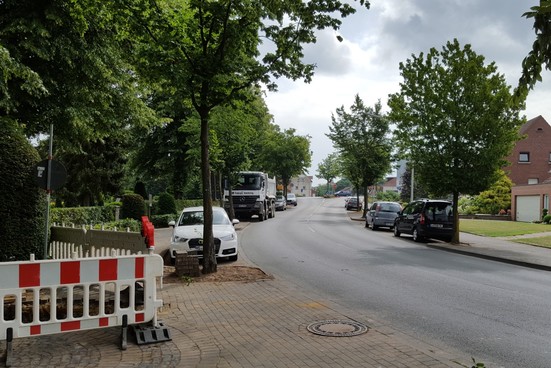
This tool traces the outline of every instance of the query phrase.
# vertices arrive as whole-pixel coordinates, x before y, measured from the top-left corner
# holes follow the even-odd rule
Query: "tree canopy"
[[[389,95],[390,119],[396,124],[395,137],[399,148],[415,170],[415,174],[425,189],[437,196],[453,196],[456,233],[453,242],[459,242],[457,207],[459,194],[478,194],[496,181],[499,171],[518,138],[518,130],[525,120],[519,115],[525,104],[514,97],[502,74],[498,73],[495,63],[485,64],[484,57],[476,54],[469,45],[461,47],[458,41],[449,42],[438,52],[434,47],[426,54],[414,55],[404,63],[400,63],[400,69],[403,80],[400,92]]]
[[[327,192],[329,192],[329,186],[333,179],[337,178],[341,174],[342,170],[339,153],[335,152],[330,154],[323,160],[318,164],[317,177],[327,180]]]
[[[389,121],[382,114],[382,107],[379,100],[373,108],[366,106],[360,97],[356,95],[349,112],[342,106],[336,110],[336,115],[332,113],[332,125],[329,127],[330,131],[327,135],[339,151],[343,159],[343,172],[354,185],[356,189],[363,189],[364,200],[368,198],[368,187],[374,185],[390,171],[390,163],[392,151],[389,134]]]
[[[542,80],[541,75],[543,68],[551,71],[551,0],[541,0],[539,6],[531,7],[531,10],[523,14],[524,17],[534,19],[534,27],[536,38],[529,53],[524,59],[522,63],[522,75],[519,81],[520,90],[533,88],[537,82]]]

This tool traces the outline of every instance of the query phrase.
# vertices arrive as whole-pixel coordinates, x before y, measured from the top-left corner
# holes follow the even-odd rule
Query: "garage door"
[[[522,222],[530,222],[540,220],[540,195],[534,196],[516,196],[516,220]]]

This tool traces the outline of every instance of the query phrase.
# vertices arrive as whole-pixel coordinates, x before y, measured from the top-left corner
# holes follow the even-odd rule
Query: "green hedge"
[[[115,221],[115,206],[98,206],[94,207],[82,207],[60,208],[52,208],[50,211],[50,222],[60,224],[73,224],[77,225],[106,223]]]

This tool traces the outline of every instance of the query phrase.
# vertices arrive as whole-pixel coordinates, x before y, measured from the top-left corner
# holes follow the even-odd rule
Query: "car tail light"
[[[422,225],[426,224],[425,223],[425,217],[423,213],[421,213],[419,219],[419,223]]]

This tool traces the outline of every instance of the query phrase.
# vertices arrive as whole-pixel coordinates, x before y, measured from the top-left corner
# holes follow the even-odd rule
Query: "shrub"
[[[143,197],[138,194],[133,193],[131,194],[125,194],[122,199],[121,215],[121,219],[133,219],[141,221],[141,217],[145,214],[145,201]]]
[[[551,222],[551,215],[547,215],[543,218],[543,222],[547,224],[550,224]]]
[[[0,117],[0,135],[3,139],[0,148],[0,196],[2,200],[0,204],[0,235],[0,261],[23,260],[28,260],[31,253],[40,258],[43,253],[45,238],[45,221],[46,203],[45,192],[37,186],[35,181],[36,165],[39,161],[39,155],[27,140],[16,122],[10,119]]]
[[[174,197],[169,193],[165,192],[160,194],[158,199],[157,206],[157,215],[173,214],[177,212],[176,209],[176,205]]]
[[[52,223],[63,224],[73,224],[77,225],[92,224],[98,224],[110,222],[115,220],[115,206],[98,206],[96,207],[81,207],[59,208],[52,208],[50,212],[50,220]]]
[[[175,213],[173,214],[157,215],[151,216],[150,220],[155,228],[165,228],[169,226],[168,223],[171,221],[176,221],[178,214]]]

